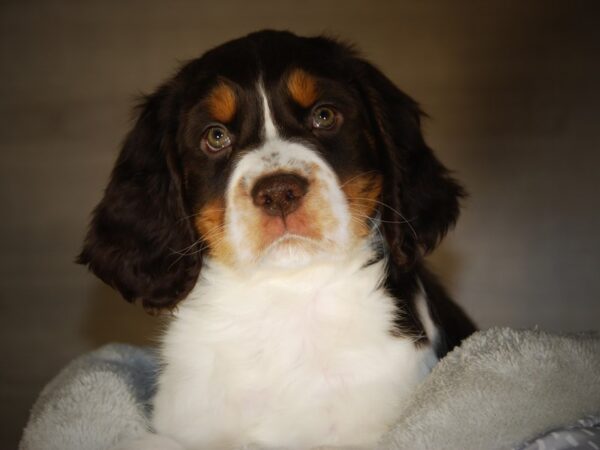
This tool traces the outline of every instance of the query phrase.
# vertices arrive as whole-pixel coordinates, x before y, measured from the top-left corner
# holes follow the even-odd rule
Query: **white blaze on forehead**
[[[267,141],[278,138],[278,134],[272,117],[270,108],[268,100],[263,86],[259,84],[259,91],[262,99],[263,107],[264,126],[264,130],[265,140]]]

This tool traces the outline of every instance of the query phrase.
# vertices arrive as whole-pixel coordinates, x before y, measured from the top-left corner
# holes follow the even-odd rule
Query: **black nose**
[[[302,199],[307,192],[308,188],[308,181],[303,177],[293,174],[273,174],[259,179],[254,186],[251,193],[254,203],[257,207],[261,208],[268,214],[274,216],[280,216],[284,217],[290,214],[300,206]]]

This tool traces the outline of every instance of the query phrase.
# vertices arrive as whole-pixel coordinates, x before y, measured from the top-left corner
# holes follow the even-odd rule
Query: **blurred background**
[[[236,0],[202,1],[4,1],[0,3],[0,293],[0,448],[15,448],[32,403],[44,384],[73,357],[113,340],[147,345],[157,333],[158,320],[129,304],[74,262],[92,209],[99,200],[122,139],[128,129],[135,96],[151,91],[183,62],[226,40],[266,27],[311,35],[326,32],[357,43],[361,51],[405,91],[418,100],[431,118],[425,122],[426,137],[442,161],[456,172],[471,193],[457,227],[430,259],[454,296],[482,328],[494,326],[533,327],[561,331],[600,329],[600,2],[498,1],[292,1]]]

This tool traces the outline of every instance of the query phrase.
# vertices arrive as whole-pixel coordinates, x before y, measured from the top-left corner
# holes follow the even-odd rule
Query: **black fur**
[[[198,254],[179,256],[174,249],[184,249],[197,239],[189,221],[184,218],[189,214],[183,205],[181,175],[178,158],[174,153],[174,128],[171,117],[174,113],[167,99],[170,86],[165,86],[147,98],[139,108],[140,112],[136,124],[125,140],[103,199],[94,211],[93,220],[86,238],[83,250],[78,258],[78,263],[85,264],[104,281],[115,288],[129,301],[141,299],[145,307],[152,309],[171,305],[190,291],[200,270],[201,260]]]
[[[103,280],[120,291],[129,302],[138,299],[149,309],[172,307],[189,293],[201,271],[203,242],[190,219],[203,204],[222,195],[235,157],[258,146],[262,137],[258,133],[262,121],[256,87],[259,77],[270,94],[279,132],[284,136],[308,142],[315,147],[340,175],[375,170],[383,175],[384,183],[380,212],[381,226],[391,258],[386,285],[404,312],[398,319],[398,328],[419,335],[424,331],[415,310],[414,299],[420,279],[429,298],[429,305],[433,318],[445,332],[438,346],[441,355],[474,330],[472,323],[450,299],[424,266],[423,257],[435,247],[459,216],[459,199],[466,194],[425,143],[421,131],[419,106],[378,70],[362,59],[348,46],[327,38],[300,38],[288,32],[263,31],[226,43],[184,66],[174,78],[146,99],[140,110],[137,122],[125,141],[104,197],[95,211],[79,262],[85,264]],[[317,76],[326,88],[328,100],[344,109],[346,126],[338,134],[318,134],[305,129],[306,111],[285,97],[281,79],[293,67],[300,67]],[[237,140],[230,153],[223,158],[198,152],[197,145],[207,119],[200,100],[210,87],[223,78],[234,81],[244,114],[236,115],[231,126]]]
[[[459,217],[459,200],[467,195],[465,190],[439,161],[425,142],[421,130],[421,110],[416,102],[400,90],[374,66],[363,60],[357,59],[355,63],[361,86],[361,90],[370,111],[371,122],[378,140],[378,145],[385,150],[381,169],[384,173],[384,183],[381,213],[381,225],[391,257],[386,285],[389,290],[399,302],[400,313],[396,320],[397,328],[417,336],[425,336],[414,303],[415,296],[419,288],[417,280],[421,282],[428,298],[431,315],[442,331],[439,342],[435,343],[438,354],[442,356],[475,330],[474,324],[450,298],[425,265],[423,257],[434,249]]]

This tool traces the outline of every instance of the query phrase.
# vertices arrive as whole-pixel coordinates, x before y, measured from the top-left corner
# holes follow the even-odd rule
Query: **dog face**
[[[184,66],[177,75],[144,100],[136,124],[126,139],[104,197],[96,210],[79,260],[129,300],[141,299],[147,308],[172,307],[192,289],[206,256],[238,270],[275,266],[296,267],[321,258],[337,258],[374,236],[380,236],[392,268],[407,270],[435,245],[458,216],[458,199],[464,193],[425,144],[420,130],[419,107],[370,64],[359,58],[351,48],[326,38],[301,38],[286,32],[262,31],[223,45]]]
[[[195,228],[206,244],[208,254],[224,263],[240,268],[259,265],[295,265],[308,263],[315,257],[338,256],[368,234],[368,223],[375,209],[381,186],[376,154],[369,143],[365,119],[355,107],[360,101],[351,91],[343,90],[340,81],[329,81],[292,66],[284,71],[267,72],[243,85],[237,80],[220,80],[211,86],[184,126],[185,145],[184,166],[185,180],[215,180],[220,186],[206,195],[200,186],[186,186]]]

